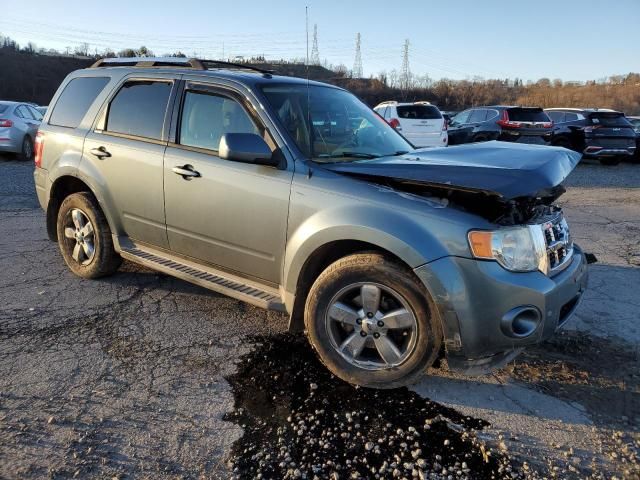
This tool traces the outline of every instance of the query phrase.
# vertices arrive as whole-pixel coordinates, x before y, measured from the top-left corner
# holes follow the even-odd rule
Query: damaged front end
[[[497,225],[515,225],[535,222],[554,213],[553,203],[565,192],[562,182],[576,166],[581,158],[580,154],[563,148],[522,145],[500,142],[488,142],[431,150],[420,150],[400,156],[382,158],[373,160],[323,165],[323,168],[419,196],[445,198],[453,205],[482,217]]]

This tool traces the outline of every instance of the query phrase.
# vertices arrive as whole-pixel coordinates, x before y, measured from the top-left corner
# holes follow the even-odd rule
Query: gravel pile
[[[235,375],[229,378],[235,395],[236,408],[227,418],[244,427],[244,436],[234,444],[229,464],[235,478],[337,479],[366,478],[442,478],[455,479],[478,478],[517,478],[522,475],[510,462],[506,454],[489,448],[475,436],[475,432],[487,425],[482,421],[462,416],[453,410],[424,399],[405,388],[391,391],[380,391],[353,387],[332,376],[317,360],[304,340],[284,335],[259,342],[259,347],[243,358]]]

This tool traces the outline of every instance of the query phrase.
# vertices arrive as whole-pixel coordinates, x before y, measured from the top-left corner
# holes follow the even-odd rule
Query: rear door
[[[410,105],[397,105],[397,112],[402,129],[403,135],[409,139],[415,146],[435,145],[439,144],[438,140],[442,132],[444,123],[444,119],[438,108],[432,105],[420,104],[412,104]]]
[[[163,186],[163,159],[166,148],[170,116],[168,112],[177,88],[177,81],[169,74],[145,74],[145,77],[129,76],[121,83],[102,110],[95,128],[87,134],[84,145],[83,161],[88,161],[96,171],[95,175],[106,185],[104,192],[108,197],[107,202],[114,207],[118,230],[122,231],[131,239],[167,249],[168,243],[166,231]]]

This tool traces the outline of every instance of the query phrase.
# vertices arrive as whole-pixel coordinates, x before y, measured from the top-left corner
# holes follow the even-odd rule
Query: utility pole
[[[313,43],[311,54],[311,58],[310,60],[312,65],[319,65],[320,63],[318,44],[317,28],[317,24],[314,24]]]
[[[400,76],[400,89],[406,94],[410,86],[411,80],[411,75],[409,63],[409,41],[410,40],[406,39],[404,44],[403,51],[403,58],[401,71]]]
[[[362,60],[361,55],[361,35],[358,31],[356,38],[356,48],[355,59],[352,74],[352,78],[362,78],[363,74]]]

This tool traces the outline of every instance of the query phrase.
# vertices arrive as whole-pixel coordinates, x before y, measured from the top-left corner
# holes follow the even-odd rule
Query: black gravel
[[[317,360],[304,338],[281,335],[258,339],[258,347],[242,359],[236,374],[228,378],[235,396],[235,410],[226,417],[243,427],[245,433],[233,446],[230,461],[235,479],[305,478],[309,479],[380,478],[518,478],[520,474],[507,458],[486,446],[474,434],[488,424],[483,421],[461,415],[454,410],[429,401],[405,388],[384,391],[353,387],[331,375]]]

